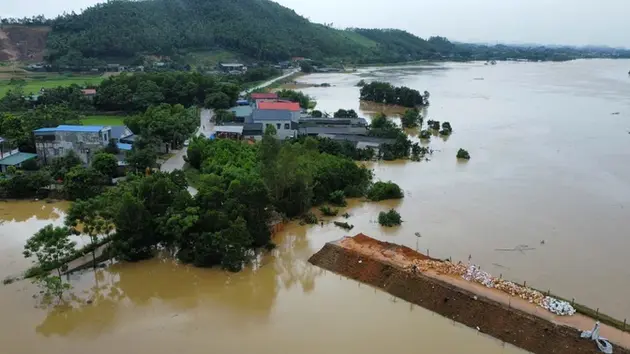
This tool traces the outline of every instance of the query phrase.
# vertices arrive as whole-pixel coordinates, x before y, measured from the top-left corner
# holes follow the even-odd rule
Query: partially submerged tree
[[[105,204],[106,200],[101,197],[98,197],[86,200],[80,200],[73,203],[70,208],[66,217],[65,223],[72,234],[79,235],[84,234],[89,236],[90,240],[90,246],[93,262],[93,266],[96,267],[96,252],[98,245],[101,240],[110,236],[114,230],[113,220],[108,212],[109,210]]]
[[[57,296],[61,301],[64,291],[70,288],[69,284],[65,283],[62,278],[62,272],[66,270],[67,266],[64,262],[72,256],[75,252],[75,243],[69,240],[70,230],[65,227],[53,227],[53,225],[47,225],[26,241],[23,254],[27,258],[35,257],[37,265],[44,270],[52,269],[56,269],[57,275],[50,275],[45,271],[33,281],[43,288],[48,294]]]
[[[468,160],[471,158],[469,152],[466,150],[460,148],[457,153],[457,158],[460,159]]]
[[[378,221],[381,226],[390,227],[399,225],[403,222],[400,215],[396,210],[392,209],[386,212],[383,211],[379,213]]]
[[[392,199],[400,199],[404,197],[404,193],[399,186],[395,183],[391,181],[386,182],[378,181],[371,186],[367,193],[367,198],[373,201],[378,201]]]

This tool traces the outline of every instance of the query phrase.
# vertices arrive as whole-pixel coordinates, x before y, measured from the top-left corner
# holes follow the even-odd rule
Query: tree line
[[[417,90],[409,88],[404,86],[398,87],[386,82],[376,81],[363,85],[360,90],[360,99],[362,100],[385,104],[392,105],[397,105],[414,108],[415,107],[425,105],[426,103],[425,97]]]

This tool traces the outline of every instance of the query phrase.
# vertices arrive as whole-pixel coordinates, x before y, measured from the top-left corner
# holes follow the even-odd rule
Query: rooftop
[[[254,110],[252,117],[246,120],[246,123],[254,123],[264,121],[288,121],[286,122],[292,121],[292,116],[291,111],[287,110]]]
[[[215,126],[213,133],[233,133],[242,134],[243,132],[244,126],[242,125],[230,125],[226,126]]]
[[[95,95],[97,93],[96,89],[85,89],[81,90],[84,95]]]
[[[54,128],[41,128],[33,131],[36,133],[57,132],[84,132],[97,133],[103,130],[109,129],[111,128],[103,126],[83,125],[60,125]]]
[[[283,101],[283,102],[277,101],[279,102],[273,102],[268,101],[264,102],[258,102],[258,110],[285,110],[297,112],[301,111],[299,104],[300,103]]]
[[[131,144],[121,143],[117,143],[117,146],[119,150],[124,151],[128,151],[132,150],[132,146]]]
[[[235,117],[246,117],[250,116],[253,112],[253,108],[250,106],[236,106],[231,108],[228,110],[232,112],[237,116]]]
[[[252,93],[251,96],[251,98],[255,100],[258,99],[277,99],[278,97],[277,93]]]
[[[0,165],[10,166],[14,166],[23,163],[24,161],[32,159],[37,157],[37,154],[29,153],[19,152],[16,154],[14,154],[0,160]]]

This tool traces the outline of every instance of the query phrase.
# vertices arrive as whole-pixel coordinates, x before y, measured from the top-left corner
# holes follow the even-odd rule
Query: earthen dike
[[[498,339],[534,353],[574,354],[599,353],[594,341],[579,338],[581,330],[591,330],[596,320],[579,314],[571,316],[557,316],[520,298],[511,296],[495,289],[489,289],[479,284],[429,270],[422,270],[412,265],[422,260],[440,260],[433,259],[406,247],[376,240],[364,235],[360,234],[354,237],[347,237],[337,241],[328,243],[309,259],[310,263],[325,269],[383,290],[392,295],[427,309]],[[601,335],[614,344],[614,353],[630,354],[630,334],[608,326],[602,325]]]

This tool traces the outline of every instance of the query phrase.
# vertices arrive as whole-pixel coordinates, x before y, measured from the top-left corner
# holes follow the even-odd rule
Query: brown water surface
[[[166,259],[159,259],[133,264],[119,264],[95,273],[91,271],[71,276],[73,299],[63,306],[42,308],[32,296],[38,290],[26,280],[0,287],[0,340],[4,353],[17,354],[50,353],[68,354],[91,353],[241,353],[245,352],[272,353],[381,353],[389,350],[414,353],[419,346],[428,352],[453,353],[516,353],[523,352],[415,306],[392,298],[385,293],[324,271],[307,263],[307,259],[327,241],[340,237],[344,232],[330,224],[308,227],[291,224],[275,239],[279,247],[270,254],[260,258],[255,266],[237,274],[220,271],[188,267]],[[23,228],[25,237],[35,229],[36,218],[28,218],[18,228]],[[58,223],[56,214],[39,214],[42,221]],[[16,257],[21,253],[21,244],[9,249]],[[45,204],[31,203],[34,214]],[[384,206],[366,206],[375,210]],[[2,207],[11,208],[12,204],[6,203]]]
[[[474,64],[448,64],[440,66],[363,69],[353,74],[310,75],[300,80],[336,85],[329,88],[309,88],[304,91],[317,97],[319,109],[332,112],[340,108],[360,110],[356,81],[378,78],[432,92],[429,118],[450,121],[456,132],[446,141],[435,137],[430,144],[436,151],[431,162],[370,163],[378,179],[397,181],[406,192],[406,199],[377,204],[353,201],[348,208],[353,233],[361,232],[379,239],[429,250],[431,257],[471,258],[488,270],[574,298],[620,317],[630,317],[630,266],[625,253],[630,247],[629,228],[630,170],[625,163],[630,156],[630,81],[627,76],[628,61],[579,61],[567,63],[518,64],[500,63],[493,67]],[[306,260],[326,243],[347,234],[331,223],[313,226],[288,225],[275,239],[278,249],[259,259],[257,266],[237,274],[194,268],[159,259],[133,264],[120,264],[106,269],[72,276],[74,300],[57,308],[37,308],[36,288],[27,281],[0,287],[0,341],[3,353],[15,354],[136,353],[378,353],[516,353],[523,352],[373,289],[309,265]],[[24,241],[46,223],[61,224],[65,206],[32,202],[0,203],[0,276],[24,270],[31,262],[20,257]],[[376,223],[377,212],[397,207],[406,222],[399,228],[384,229]],[[454,156],[459,147],[468,148],[473,158],[467,163],[458,163]],[[494,251],[523,244],[537,249],[523,253]]]
[[[430,162],[399,162],[374,164],[377,178],[396,181],[406,191],[406,197],[398,209],[405,221],[402,227],[387,232],[371,222],[375,217],[372,207],[361,208],[354,212],[359,217],[349,220],[356,226],[354,230],[386,240],[430,251],[431,256],[467,260],[469,256],[486,270],[576,300],[622,319],[630,317],[630,264],[627,253],[630,249],[630,138],[630,60],[581,60],[565,63],[500,63],[495,66],[486,66],[481,63],[453,64],[361,69],[357,74],[318,74],[300,78],[304,82],[333,84],[328,88],[309,88],[302,91],[317,98],[317,109],[332,112],[339,108],[354,109],[369,117],[374,110],[359,104],[359,88],[353,86],[360,80],[382,80],[432,93],[427,111],[427,119],[451,122],[455,133],[447,139],[433,138],[429,146],[436,150]],[[466,148],[473,158],[466,164],[455,159],[458,148]],[[499,248],[513,248],[519,245],[527,245],[535,250],[523,252],[495,251]]]

